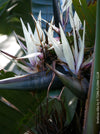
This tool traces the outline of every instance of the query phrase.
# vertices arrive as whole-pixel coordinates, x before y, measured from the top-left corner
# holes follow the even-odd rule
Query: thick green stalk
[[[68,77],[63,73],[60,72],[55,69],[53,69],[50,65],[46,64],[47,66],[48,67],[55,73],[62,82],[64,85],[66,87],[77,97],[82,100],[85,100],[86,99],[86,95],[87,93],[85,89],[83,88],[82,87],[79,81],[77,81],[79,80],[71,77]]]
[[[94,75],[90,77],[92,78],[90,83],[90,87],[87,100],[87,106],[86,108],[87,112],[85,116],[86,118],[84,128],[85,126],[84,130],[84,134],[99,134],[100,118],[100,55],[99,57],[100,49],[100,0],[98,0],[97,3],[97,8],[96,29],[96,37],[94,57],[94,61],[93,70],[92,69],[93,73],[91,73]]]

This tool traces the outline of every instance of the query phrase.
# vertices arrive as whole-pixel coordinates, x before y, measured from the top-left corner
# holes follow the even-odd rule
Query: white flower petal
[[[70,5],[69,10],[69,16],[70,24],[72,28],[75,27],[74,24],[73,16],[72,5]]]
[[[73,14],[72,5],[70,5],[69,10],[69,16],[70,22],[72,29],[74,26],[75,30],[79,31],[80,27],[81,29],[82,24],[80,19],[76,11],[75,12],[73,17]]]
[[[38,25],[38,21],[36,21],[36,27],[34,32],[34,36],[35,40],[37,40],[40,44],[40,40],[45,40],[45,36],[43,31],[39,24]]]
[[[38,16],[38,21],[41,28],[41,9]]]
[[[42,18],[42,22],[43,21],[48,24],[48,25],[52,27],[53,30],[57,33],[59,33],[59,28],[54,25],[53,26],[50,22],[49,24],[47,20],[46,22],[46,20]]]
[[[93,61],[93,55],[87,59],[82,65],[82,69],[83,68],[88,65],[92,63]]]
[[[78,15],[76,11],[75,10],[74,17],[74,24],[77,31],[79,31],[79,29],[80,29],[82,25],[81,20],[80,20]]]
[[[22,59],[30,58],[35,57],[36,57],[42,54],[43,53],[37,52],[36,53],[32,53],[24,56],[22,57],[16,58],[17,60]]]
[[[48,36],[51,41],[53,46],[58,58],[60,59],[64,59],[64,54],[63,53],[61,44],[58,43],[50,34],[45,31],[45,32]]]
[[[31,28],[29,23],[27,23],[28,31],[31,35],[34,40],[34,36]]]
[[[22,20],[21,18],[21,20],[22,26],[25,38],[27,47],[27,51],[29,55],[30,54],[38,51],[37,50],[37,49],[34,43],[34,41],[31,34],[28,32]],[[31,64],[33,65],[35,63],[33,61],[37,59],[35,58],[29,58]]]
[[[86,25],[84,20],[84,22],[83,33],[83,44],[85,44],[85,27]]]
[[[53,16],[50,24],[50,25],[48,29],[48,33],[53,37],[54,31],[52,27],[54,19],[54,18]],[[50,45],[50,40],[48,36],[48,41]]]
[[[83,61],[84,54],[85,40],[85,20],[84,22],[83,35],[83,41],[80,42],[80,47],[81,45],[78,57],[78,62],[76,66],[76,74],[77,74]]]
[[[35,24],[36,22],[36,27],[34,31],[34,36],[35,40],[39,42],[40,45],[40,40],[44,41],[43,40],[45,41],[45,36],[43,31],[41,27],[41,13],[40,11],[37,22],[34,17]]]
[[[62,25],[59,25],[60,27],[61,38],[63,47],[63,50],[64,56],[68,65],[71,70],[71,71],[75,72],[75,68],[73,55],[68,41],[61,26]]]
[[[78,53],[78,49],[76,37],[75,28],[73,26],[73,31],[74,43],[74,54],[75,60],[75,64],[77,64]]]
[[[69,9],[69,13],[70,23],[73,30],[74,44],[74,54],[75,60],[75,64],[77,64],[78,52],[78,48],[77,44],[75,31],[76,29],[74,20],[73,16],[72,5],[71,5]]]
[[[50,50],[54,49],[54,46],[53,46],[49,48],[47,49]]]
[[[26,52],[27,49],[24,45],[18,38],[15,32],[14,31],[14,36],[15,34],[16,39],[23,50],[27,55],[27,50]]]
[[[72,3],[72,0],[67,0],[63,3],[62,8],[62,10],[63,12],[67,10]]]
[[[34,50],[35,44],[33,47],[32,43],[33,44],[32,36],[31,35],[27,30],[22,20],[21,18],[21,21],[24,35],[26,42],[28,54],[35,52],[37,51],[35,50],[36,48]]]

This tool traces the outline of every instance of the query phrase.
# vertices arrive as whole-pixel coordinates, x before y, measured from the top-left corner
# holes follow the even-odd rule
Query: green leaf
[[[17,31],[15,32],[22,35],[21,25],[20,22],[19,18],[22,17],[23,19],[24,21],[25,19],[25,23],[28,22],[30,23],[32,28],[34,29],[33,21],[31,15],[30,15],[32,11],[31,8],[31,0],[6,0],[5,7],[3,3],[1,3],[0,14],[0,33],[5,34],[9,34],[13,31]]]
[[[7,6],[9,2],[9,0],[4,0],[0,1],[0,16],[1,16],[7,7]]]
[[[92,2],[88,5],[86,1],[87,0],[80,0],[81,1],[81,5],[79,1],[79,0],[73,0],[73,3],[75,10],[77,13],[82,23],[83,23],[85,19],[86,25],[86,38],[87,44],[85,45],[89,46],[93,46],[95,41],[95,31],[96,17],[96,2],[95,0],[92,4]]]
[[[0,103],[0,110],[1,108],[0,113],[0,133],[3,134],[7,133],[8,134],[17,134],[18,132],[16,125],[17,127],[18,125],[18,120],[19,120],[24,116],[20,114],[22,113],[20,113],[17,111],[16,111],[8,106],[4,104],[1,102]]]
[[[60,130],[69,125],[71,122],[74,116],[77,104],[77,98],[66,88],[64,88],[64,90],[62,94],[60,99],[57,98],[57,96],[59,92],[52,92],[50,91],[51,96],[50,97],[48,100],[46,99],[42,102],[41,108],[42,110],[39,115],[39,117],[45,118],[47,121],[50,120],[53,122],[55,123],[55,127],[57,127],[57,125],[59,125],[58,128]],[[40,120],[40,124],[43,120],[39,118]],[[52,114],[55,113],[56,113],[56,115],[54,114],[52,119]],[[54,122],[54,118],[57,121],[55,122]],[[44,125],[46,124],[43,121]],[[53,93],[54,93],[53,96],[52,93]],[[55,97],[54,94],[56,95]],[[39,108],[38,110],[40,111]],[[43,125],[42,123],[41,125]],[[47,102],[48,101],[48,104]]]
[[[0,69],[0,79],[6,79],[4,78],[14,77],[15,75],[15,73],[8,71],[6,71],[2,69],[1,71]]]
[[[32,93],[23,91],[22,92],[16,91],[10,91],[9,93],[9,90],[3,91],[5,90],[0,90],[0,95],[4,97],[7,100],[18,108],[21,112],[21,113],[17,111],[9,106],[0,101],[0,131],[1,134],[16,134],[20,133],[18,134],[25,132],[25,131],[30,125],[32,128],[32,122],[30,122],[34,120],[30,120],[30,118],[33,114],[33,112],[35,117],[35,112],[37,108],[41,102],[44,98],[45,96],[45,92],[37,93],[33,93],[33,96]],[[22,120],[25,119],[24,122],[21,123],[21,119]],[[26,115],[30,115],[30,117],[28,116]]]
[[[64,88],[64,90],[62,94],[62,96],[61,96],[64,101],[66,109],[67,117],[66,125],[67,123],[67,125],[70,124],[74,116],[76,109],[77,103],[77,99],[75,95],[67,88]]]

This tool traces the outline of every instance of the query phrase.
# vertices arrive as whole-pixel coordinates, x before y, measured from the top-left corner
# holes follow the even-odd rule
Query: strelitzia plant
[[[61,43],[56,41],[55,39],[50,36],[51,35],[46,32],[46,33],[51,40],[53,47],[57,55],[58,59],[59,59],[64,62],[68,64],[68,68],[76,75],[78,75],[79,71],[82,66],[82,68],[84,67],[88,65],[86,64],[91,64],[92,62],[92,58],[90,58],[83,63],[84,56],[85,42],[85,22],[84,20],[83,31],[83,36],[82,38],[79,32],[80,28],[81,30],[82,24],[80,20],[76,11],[75,12],[73,16],[72,5],[73,4],[70,4],[69,9],[69,17],[71,26],[73,31],[74,44],[71,48],[69,41],[68,43],[68,40],[61,25],[59,24],[60,29]]]
[[[33,16],[33,20],[34,18],[36,29],[35,27],[35,32],[33,33],[29,24],[27,24],[28,26],[28,31],[22,19],[21,18],[21,22],[23,29],[26,42],[26,46],[19,40],[17,36],[16,35],[17,40],[25,52],[26,55],[22,57],[14,57],[15,60],[20,60],[24,63],[26,68],[27,67],[32,68],[32,74],[29,74],[30,72],[27,75],[10,78],[8,79],[0,80],[0,89],[4,89],[29,90],[29,91],[47,89],[52,79],[52,72],[47,73],[47,68],[44,68],[46,66],[43,66],[39,73],[38,66],[38,65],[41,66],[42,64],[42,60],[44,60],[45,48],[46,45],[48,45],[48,52],[50,52],[50,49],[54,48],[54,50],[60,62],[61,68],[61,69],[57,68],[57,70],[52,68],[51,66],[46,63],[45,65],[53,71],[58,77],[55,78],[54,81],[53,89],[58,89],[59,86],[60,90],[63,85],[67,88],[62,88],[64,89],[64,91],[67,89],[71,91],[74,95],[75,99],[77,99],[76,96],[80,99],[85,100],[86,98],[88,87],[88,83],[87,85],[86,80],[84,83],[84,76],[81,76],[81,73],[82,69],[92,62],[91,58],[84,62],[84,58],[85,40],[85,22],[84,20],[83,31],[83,37],[81,37],[80,33],[81,23],[79,18],[76,12],[75,12],[74,16],[72,12],[72,7],[70,6],[68,10],[69,10],[69,14],[70,22],[72,29],[72,34],[74,42],[75,43],[71,46],[69,41],[68,40],[66,34],[65,36],[63,25],[59,24],[60,31],[59,29],[59,38],[61,38],[57,41],[53,36],[52,32],[50,32],[54,27],[53,23],[49,25],[51,29],[45,32],[47,34],[48,40],[48,44],[45,39],[45,34],[41,27],[41,18],[40,14],[37,22]],[[63,89],[61,93],[57,99],[59,99],[60,100],[62,95]],[[27,58],[28,58],[29,62],[27,62],[23,60]],[[55,119],[59,119],[59,117],[58,117],[54,119],[54,127],[55,125]],[[51,116],[50,118],[50,123],[52,123]],[[62,69],[65,72],[61,73]],[[70,100],[71,104],[74,101]],[[67,108],[69,111],[69,104]],[[42,70],[42,69],[46,69],[46,71]],[[59,83],[61,79],[62,83]],[[46,115],[48,111],[48,109],[47,108]],[[62,66],[62,63],[64,65],[66,66]],[[5,52],[1,51],[2,52],[6,54]],[[78,113],[76,112],[75,116]],[[62,123],[63,119],[61,122],[62,127]],[[36,68],[36,72],[35,74],[35,70]],[[80,109],[78,106],[78,110]],[[64,125],[65,129],[66,125]],[[58,116],[56,113],[55,116],[57,115]],[[77,121],[79,121],[78,118]],[[36,34],[36,39],[35,37]],[[22,65],[21,66],[23,69]],[[67,74],[68,71],[68,76]],[[78,101],[81,102],[83,101]],[[73,108],[72,111],[73,113]]]
[[[6,88],[12,89],[15,87],[19,89],[25,89],[26,86],[26,90],[46,89],[50,83],[52,78],[52,74],[49,73],[48,77],[46,76],[46,72],[47,71],[43,72],[42,71],[44,67],[43,64],[41,64],[44,59],[45,49],[46,39],[45,41],[45,36],[44,32],[41,27],[41,18],[41,13],[39,13],[39,16],[37,22],[34,17],[33,15],[33,18],[35,22],[35,30],[33,35],[30,25],[28,23],[28,31],[24,24],[23,20],[21,18],[21,22],[25,38],[26,42],[26,48],[24,45],[17,37],[17,40],[24,50],[26,54],[26,56],[22,57],[15,57],[16,60],[21,60],[25,64],[24,68],[22,64],[16,63],[22,68],[27,69],[30,74],[30,72],[33,74],[29,75],[26,75],[13,78],[10,78],[9,86],[8,83],[9,79],[5,80],[1,80],[0,83],[1,88],[5,89]],[[68,70],[67,71],[68,67],[71,73],[77,76],[78,74],[83,61],[84,54],[85,34],[85,23],[84,21],[83,36],[83,40],[81,37],[79,33],[79,29],[80,25],[77,26],[77,29],[75,29],[75,18],[74,20],[72,13],[72,9],[70,5],[69,10],[69,14],[71,25],[73,29],[74,42],[74,46],[71,48],[68,41],[60,24],[59,25],[60,29],[61,43],[54,38],[53,39],[52,29],[56,28],[52,25],[52,20],[50,25],[49,23],[48,23],[50,27],[48,31],[45,31],[47,35],[49,41],[52,42],[52,47],[50,48],[51,45],[47,44],[48,45],[48,49],[50,49],[54,47],[54,49],[57,55],[58,59],[59,59],[64,62],[69,66],[65,67],[63,66],[65,70],[65,73],[69,71]],[[72,93],[74,89],[73,87],[75,87],[76,95],[78,97],[80,97],[80,89],[82,88],[77,81],[71,86],[72,79],[71,79],[67,81],[67,86],[69,82],[69,86],[71,90],[72,88]],[[16,86],[12,83],[16,83],[17,80],[18,84],[20,80],[20,85],[18,86]],[[30,63],[30,64],[22,60],[28,58]],[[75,31],[76,31],[78,36],[79,38],[77,43],[76,39],[76,35]],[[55,81],[56,83],[58,80],[56,76]],[[58,87],[60,87],[63,85],[59,82],[61,86]],[[37,85],[37,84],[38,81],[40,83]],[[27,81],[25,84],[23,83],[26,81]],[[83,99],[84,97],[86,95],[83,95]],[[40,78],[40,76],[42,76],[41,79]],[[37,78],[37,82],[35,81]],[[64,84],[66,85],[66,81]],[[41,80],[42,78],[44,81]],[[80,21],[79,18],[78,21]],[[2,51],[1,51],[1,52],[5,53]],[[5,85],[3,84],[4,82],[5,84]],[[38,85],[42,85],[40,86],[38,86]],[[37,70],[40,69],[42,70]],[[39,76],[38,78],[36,77]],[[78,83],[78,88],[77,86]],[[7,87],[6,85],[7,83]]]
[[[35,73],[39,71],[39,66],[42,66],[42,63],[41,63],[44,57],[45,45],[46,38],[43,30],[41,26],[41,19],[42,21],[41,14],[41,10],[40,12],[37,20],[32,16],[34,20],[35,24],[35,26],[34,35],[33,33],[29,23],[27,23],[28,30],[26,27],[21,17],[20,19],[21,23],[25,39],[26,45],[26,46],[23,44],[16,34],[15,32],[15,36],[18,42],[25,54],[25,56],[20,57],[16,57],[12,56],[11,55],[4,52],[5,51],[0,51],[0,52],[5,54],[13,58],[14,57],[14,59],[18,61],[18,60],[22,60],[27,59],[29,60],[29,63],[26,63],[24,60],[25,66],[17,62],[15,63],[25,71],[29,73]],[[53,22],[53,18],[50,24],[50,26],[48,30],[49,33],[52,33],[52,37],[53,35],[53,31],[51,25]],[[49,37],[48,40],[48,44],[50,44],[49,41]]]
[[[19,59],[23,59],[28,58],[32,67],[35,69],[33,70],[36,70],[38,65],[39,65],[40,59],[41,59],[43,58],[43,54],[42,49],[43,44],[41,43],[45,42],[45,36],[43,31],[41,27],[41,12],[40,11],[37,22],[35,19],[36,27],[34,33],[33,35],[33,33],[29,24],[30,23],[27,23],[28,29],[27,31],[27,27],[26,29],[25,25],[22,19],[20,19],[21,21],[22,26],[25,39],[26,43],[26,48],[25,45],[22,44],[18,38],[17,39],[19,43],[23,49],[26,55],[23,57],[17,58],[19,61]],[[40,58],[39,60],[38,55]],[[39,19],[40,21],[38,21]],[[37,71],[38,73],[38,70]]]
[[[85,20],[84,23],[83,34],[83,38],[82,40],[78,30],[77,31],[77,32],[79,36],[79,39],[77,44],[75,32],[75,30],[73,26],[74,43],[74,46],[72,50],[67,39],[61,26],[62,25],[59,25],[60,29],[60,34],[62,43],[57,42],[55,39],[50,36],[51,35],[46,32],[48,36],[51,40],[53,46],[58,58],[59,59],[64,62],[68,64],[69,69],[75,74],[77,75],[83,61],[84,54],[85,38]],[[73,24],[74,26],[74,21],[73,23],[72,21],[74,20],[71,20],[71,21]],[[71,19],[73,19],[72,17]],[[78,50],[79,48],[79,52]]]
[[[47,89],[52,78],[52,74],[51,72],[46,75],[46,71],[43,71],[44,67],[44,66],[42,63],[44,59],[45,45],[48,45],[49,48],[50,41],[48,36],[48,44],[47,44],[45,39],[46,39],[44,32],[42,29],[41,24],[41,20],[42,20],[41,16],[41,12],[40,11],[38,18],[38,20],[35,19],[34,16],[32,16],[35,22],[35,26],[34,35],[29,24],[28,22],[27,24],[28,30],[26,27],[22,19],[20,19],[21,21],[22,26],[25,39],[26,43],[26,46],[22,43],[16,34],[15,35],[17,40],[21,47],[24,51],[25,52],[25,56],[20,57],[16,57],[11,55],[7,53],[2,50],[0,50],[0,52],[14,59],[14,62],[23,70],[27,72],[27,74],[26,75],[18,76],[8,79],[1,80],[0,83],[0,88],[3,89],[11,89],[32,90]],[[53,37],[53,29],[56,27],[54,27],[52,28],[53,19],[49,25],[48,32],[49,33],[51,33]],[[62,84],[59,80],[59,87],[63,86],[62,85]],[[58,82],[58,78],[56,76],[55,81],[56,82]],[[27,60],[28,58],[29,62],[25,61],[26,58]],[[20,63],[18,62],[16,61],[20,61]],[[17,85],[17,86],[14,85],[18,84]],[[9,85],[8,83],[9,81]]]
[[[14,59],[15,59],[14,63],[15,61],[16,63],[20,68],[29,73],[34,73],[38,72],[38,71],[37,67],[40,61],[38,57],[36,56],[40,56],[41,59],[42,57],[42,56],[40,44],[39,39],[37,37],[37,32],[40,31],[40,27],[41,28],[39,24],[38,24],[37,28],[38,28],[36,33],[36,29],[33,36],[33,34],[30,26],[28,22],[27,24],[28,28],[28,31],[22,19],[20,19],[21,21],[22,26],[25,39],[26,43],[26,46],[19,40],[16,34],[15,35],[17,40],[21,47],[24,51],[25,52],[25,56],[21,57],[17,57],[11,56],[11,55],[4,52],[5,51],[0,50],[0,52],[5,54]],[[29,59],[29,63],[24,61],[24,62],[23,61],[23,59],[27,59],[25,58]],[[18,63],[17,61],[19,60],[22,60],[22,63],[23,63],[25,64]],[[40,19],[41,14],[40,12],[39,17]],[[40,36],[41,38],[41,35]]]
[[[27,31],[27,27],[26,29],[25,25],[22,19],[20,19],[21,21],[22,26],[25,39],[26,43],[26,48],[25,46],[18,38],[16,35],[17,40],[24,51],[26,55],[24,57],[20,57],[16,59],[19,60],[27,58],[29,59],[31,65],[34,69],[35,70],[37,69],[37,65],[38,67],[42,65],[42,60],[44,60],[45,50],[46,45],[48,45],[47,47],[49,47],[50,41],[49,37],[47,37],[48,39],[48,44],[46,42],[46,37],[42,28],[41,20],[42,22],[42,20],[49,24],[48,31],[48,33],[52,35],[53,38],[53,29],[57,28],[52,25],[53,23],[53,19],[52,17],[51,23],[49,23],[43,19],[41,17],[41,10],[40,12],[37,20],[35,19],[33,15],[32,16],[35,23],[35,27],[34,34],[33,34],[30,26],[29,23],[27,23],[28,29]]]
[[[61,25],[59,23],[60,32],[61,42],[56,41],[54,38],[53,39],[49,33],[45,31],[48,36],[51,40],[52,44],[53,47],[50,49],[54,48],[56,54],[59,60],[65,63],[67,63],[67,67],[63,66],[65,70],[66,71],[70,71],[72,75],[72,78],[69,78],[65,76],[65,75],[61,73],[56,70],[53,70],[48,64],[47,66],[55,72],[63,83],[64,83],[65,86],[69,87],[70,90],[78,97],[83,96],[82,98],[86,97],[88,87],[88,83],[87,86],[84,84],[83,88],[80,83],[82,82],[81,79],[80,72],[84,66],[84,68],[89,64],[91,64],[92,60],[91,58],[85,61],[85,62],[83,61],[84,57],[85,41],[85,22],[84,20],[83,31],[83,36],[82,38],[79,32],[80,29],[82,24],[76,12],[75,13],[73,17],[72,6],[73,5],[70,5],[69,10],[69,14],[70,22],[73,32],[74,45],[72,46],[70,46],[70,44],[67,38]],[[73,80],[73,87],[72,89],[71,84]],[[76,78],[73,79],[74,75]],[[77,88],[74,88],[75,87]]]

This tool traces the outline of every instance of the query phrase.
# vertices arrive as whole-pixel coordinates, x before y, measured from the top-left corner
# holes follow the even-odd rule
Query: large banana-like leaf
[[[72,120],[75,113],[76,108],[77,104],[77,97],[69,90],[71,89],[69,89],[66,87],[65,87],[61,97],[65,100],[66,110],[67,115],[66,124],[70,124]]]
[[[0,101],[0,133],[3,134],[20,134],[24,133],[29,126],[32,127],[31,122],[32,124],[32,120],[30,120],[29,116],[30,114],[30,118],[31,117],[36,115],[35,111],[45,96],[45,93],[43,91],[37,94],[38,93],[34,93],[33,96],[31,93],[23,91],[22,92],[16,91],[10,91],[9,93],[9,90],[3,91],[5,90],[0,90],[0,95],[4,97],[5,99],[11,103],[11,104],[10,104],[5,101]],[[17,111],[14,107],[13,109],[12,104],[18,109]]]
[[[32,12],[31,9],[31,0],[6,0],[2,2],[2,0],[0,2],[1,9],[0,7],[0,33],[5,34],[9,34],[13,31],[15,30],[18,34],[22,34],[22,32],[19,18],[22,17],[25,23],[28,22],[33,25],[30,27],[34,28],[33,22],[32,18],[30,14]]]
[[[76,11],[82,23],[83,23],[84,19],[86,22],[86,34],[87,32],[86,37],[87,45],[89,46],[93,46],[94,45],[95,37],[95,31],[96,17],[96,0],[93,1],[95,2],[91,2],[88,6],[88,2],[87,4],[86,0],[73,0],[73,4]]]
[[[68,128],[71,122],[72,121],[75,114],[75,112],[77,104],[77,98],[66,88],[64,88],[63,92],[59,94],[59,97],[56,96],[58,96],[58,92],[57,92],[54,97],[54,91],[53,93],[53,97],[52,94],[48,100],[48,104],[47,102],[47,99],[42,102],[41,108],[37,110],[39,111],[40,111],[40,112],[37,123],[37,131],[39,131],[39,130],[44,133],[42,134],[46,134],[50,132],[53,134],[58,133],[59,133],[63,132],[66,128]]]

